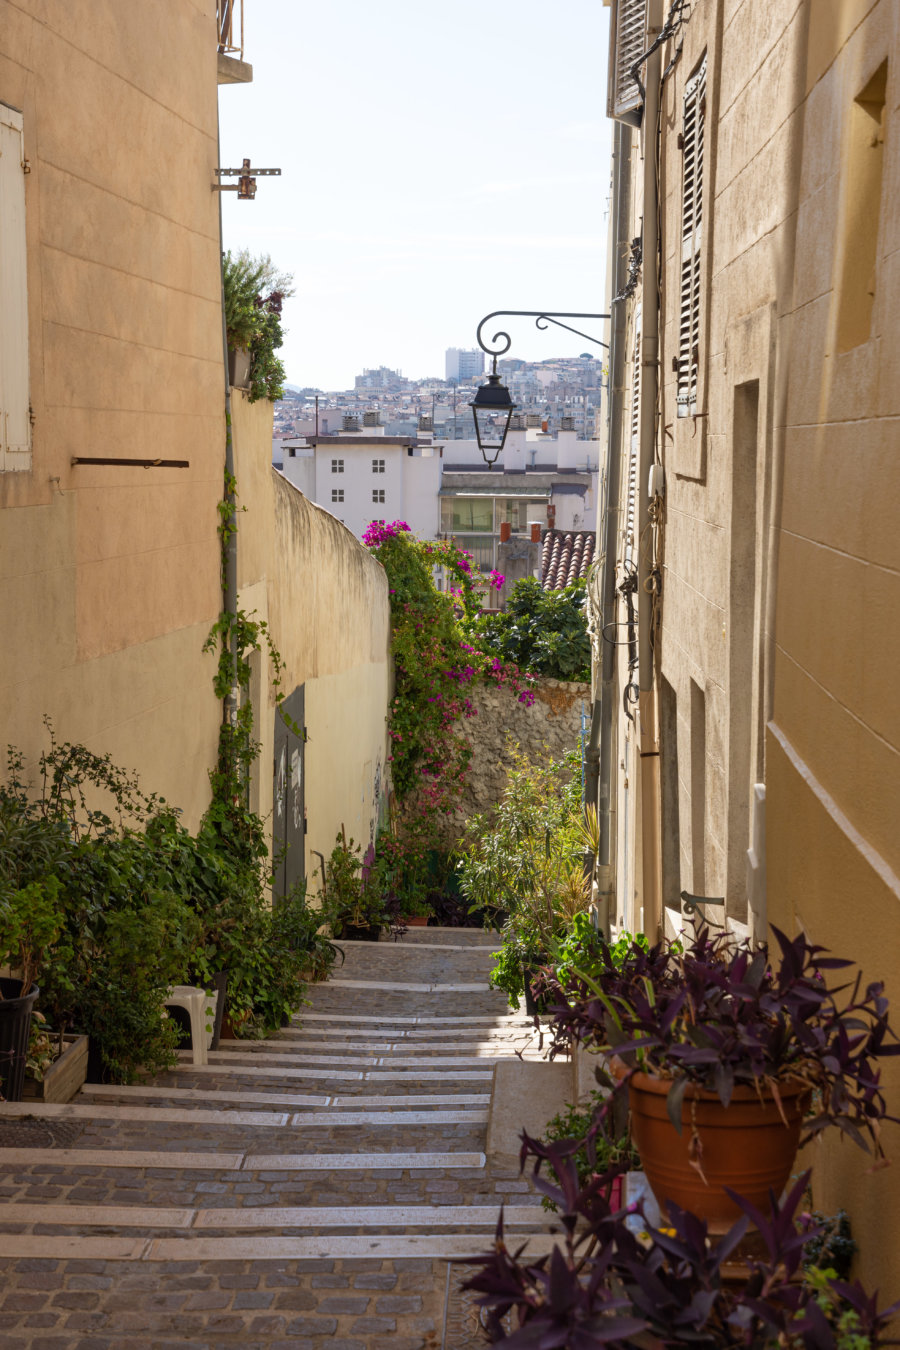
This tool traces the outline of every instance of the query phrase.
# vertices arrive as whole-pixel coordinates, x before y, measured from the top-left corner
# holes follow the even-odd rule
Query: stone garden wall
[[[447,819],[447,844],[456,842],[466,819],[476,813],[490,811],[496,804],[504,788],[514,746],[533,760],[559,759],[565,752],[580,749],[581,710],[583,704],[588,718],[590,714],[590,684],[566,682],[542,677],[535,684],[535,702],[529,707],[519,702],[516,693],[504,687],[479,686],[469,696],[479,712],[465,723],[464,730],[474,749],[466,784],[456,812]]]

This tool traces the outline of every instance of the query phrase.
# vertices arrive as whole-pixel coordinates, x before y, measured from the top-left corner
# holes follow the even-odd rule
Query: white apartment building
[[[485,353],[478,349],[459,349],[454,347],[445,350],[445,380],[450,381],[462,381],[478,377],[484,374],[485,366]]]
[[[404,520],[419,537],[436,538],[439,530],[440,446],[418,440],[416,436],[387,436],[379,425],[368,425],[359,430],[347,425],[357,419],[346,418],[341,433],[283,440],[281,472],[312,500],[332,513],[359,539],[373,520]]]

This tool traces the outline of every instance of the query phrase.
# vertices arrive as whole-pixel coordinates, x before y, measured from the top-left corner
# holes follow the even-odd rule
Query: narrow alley
[[[472,1303],[457,1288],[464,1275],[449,1260],[487,1247],[502,1203],[515,1234],[546,1232],[546,1216],[512,1158],[489,1162],[485,1150],[493,1063],[528,1044],[531,1027],[486,985],[497,936],[474,930],[412,929],[401,943],[345,943],[346,959],[276,1040],[223,1041],[206,1066],[194,1066],[186,1051],[178,1068],[138,1087],[87,1085],[68,1106],[0,1103],[0,1266],[5,1291],[0,1309],[3,1350],[166,1350],[170,1345],[272,1347],[294,1350],[463,1350],[476,1340]]]

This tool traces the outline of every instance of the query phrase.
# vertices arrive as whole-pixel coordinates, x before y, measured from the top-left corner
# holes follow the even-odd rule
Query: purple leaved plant
[[[900,1046],[888,1020],[888,1001],[879,982],[863,987],[861,975],[846,984],[829,984],[833,972],[846,970],[853,962],[832,957],[801,934],[792,939],[773,927],[780,952],[775,962],[764,945],[757,949],[701,928],[683,945],[663,942],[647,950],[635,943],[623,954],[601,941],[588,969],[568,968],[565,986],[547,976],[553,1054],[568,1052],[574,1043],[617,1055],[626,1067],[622,1084],[637,1070],[672,1082],[667,1098],[670,1118],[680,1132],[683,1097],[690,1084],[715,1093],[726,1107],[737,1085],[748,1085],[779,1099],[780,1085],[802,1083],[812,1097],[804,1143],[832,1124],[881,1160],[880,1122],[890,1119],[880,1084],[879,1059],[900,1054]]]
[[[529,1258],[524,1247],[513,1250],[506,1245],[502,1212],[492,1250],[466,1262],[477,1268],[464,1287],[478,1293],[490,1342],[514,1350],[626,1350],[657,1350],[686,1345],[701,1350],[835,1350],[837,1321],[871,1350],[894,1343],[886,1334],[900,1304],[882,1311],[859,1283],[846,1284],[821,1271],[818,1283],[801,1279],[804,1246],[819,1230],[797,1217],[810,1174],[803,1174],[780,1206],[773,1194],[768,1218],[733,1196],[746,1212],[723,1237],[712,1238],[704,1220],[673,1206],[668,1228],[637,1231],[629,1210],[612,1210],[607,1200],[609,1178],[598,1177],[581,1187],[572,1155],[561,1145],[544,1146],[526,1138],[523,1154],[537,1156],[536,1186],[559,1206],[562,1231],[550,1254]],[[742,1280],[725,1277],[752,1219],[765,1247],[762,1258],[743,1257],[748,1270]],[[541,1161],[550,1162],[560,1184],[554,1187],[538,1175]]]

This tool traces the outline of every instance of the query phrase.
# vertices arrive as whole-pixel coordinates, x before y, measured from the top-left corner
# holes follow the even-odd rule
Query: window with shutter
[[[677,412],[679,417],[694,415],[697,409],[700,329],[700,302],[704,144],[706,100],[706,55],[685,88],[682,140],[683,166],[681,278],[677,391]]]
[[[20,113],[0,103],[0,471],[30,469],[31,460],[28,361],[28,333],[25,228],[25,189],[23,119]]]
[[[611,18],[608,99],[608,115],[614,119],[639,124],[642,103],[639,86],[630,72],[647,48],[647,0],[615,0],[614,12]]]

